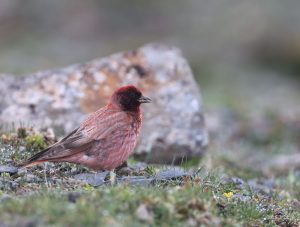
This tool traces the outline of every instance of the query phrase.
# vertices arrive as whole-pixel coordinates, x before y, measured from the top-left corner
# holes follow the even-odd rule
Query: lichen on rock
[[[77,127],[87,114],[105,105],[108,98],[116,88],[126,84],[132,84],[140,88],[144,94],[152,98],[154,103],[142,107],[144,118],[141,136],[135,151],[136,157],[150,162],[171,163],[181,162],[183,158],[196,157],[201,157],[208,142],[204,121],[201,97],[199,89],[195,81],[191,70],[186,60],[182,55],[179,49],[157,44],[148,44],[136,50],[120,53],[101,59],[96,59],[88,63],[74,65],[61,69],[40,72],[18,78],[8,75],[1,75],[0,86],[0,124],[6,124],[24,122],[35,127],[52,127],[58,130],[62,129],[66,133]]]

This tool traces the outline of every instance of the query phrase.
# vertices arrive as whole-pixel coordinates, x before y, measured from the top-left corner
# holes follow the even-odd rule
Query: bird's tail
[[[39,161],[33,161],[33,162],[28,160],[26,161],[25,161],[16,165],[17,168],[24,168],[33,166],[39,164],[43,162],[47,162],[45,160]]]
[[[24,168],[36,165],[47,161],[46,159],[42,159],[38,160],[44,155],[42,154],[46,153],[49,149],[51,147],[47,148],[39,152],[31,157],[27,160],[16,165],[16,167],[20,168]]]

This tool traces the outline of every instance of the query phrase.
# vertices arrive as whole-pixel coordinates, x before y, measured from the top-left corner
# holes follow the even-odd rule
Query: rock
[[[84,118],[86,114],[96,110],[106,104],[108,98],[116,88],[126,84],[133,84],[140,88],[145,95],[154,99],[152,104],[143,106],[144,120],[140,140],[134,154],[139,159],[157,163],[180,163],[183,158],[196,157],[201,157],[208,142],[207,133],[205,129],[201,97],[199,89],[193,77],[190,67],[178,48],[154,44],[148,44],[136,50],[115,54],[109,57],[94,60],[88,63],[74,65],[61,69],[40,72],[19,78],[8,75],[0,75],[0,124],[27,122],[36,126],[53,127],[58,130],[62,129],[66,133],[77,127]]]
[[[177,168],[173,167],[175,168],[169,168],[161,171],[157,173],[155,179],[159,181],[175,180],[182,179],[184,177],[191,177],[191,174],[189,174],[182,169],[181,168]]]
[[[112,182],[106,179],[108,173],[106,170],[105,172],[97,173],[90,173],[78,174],[73,177],[76,179],[89,184],[94,187],[103,186],[101,185],[107,184],[111,184]],[[147,178],[143,176],[121,176],[123,177],[119,177],[112,183],[123,184],[133,185],[138,186],[149,186],[153,184],[154,180],[154,178]]]
[[[148,186],[155,185],[155,183],[160,182],[168,182],[172,181],[183,180],[184,177],[191,177],[192,173],[185,172],[183,169],[179,168],[171,167],[172,168],[167,168],[158,172],[155,176],[149,176],[145,175],[141,176],[117,176],[115,180],[114,179],[114,183],[119,184],[124,184],[138,186]],[[85,183],[87,183],[93,186],[93,187],[97,187],[105,184],[109,184],[113,183],[106,179],[108,178],[107,177],[108,171],[104,171],[106,172],[94,173],[84,173],[78,174],[74,176],[74,179],[79,180]]]
[[[124,176],[122,177],[117,179],[117,183],[121,184],[125,184],[135,186],[149,186],[153,185],[154,181],[154,178],[152,177],[148,178],[143,176]]]
[[[15,174],[18,172],[18,168],[14,167],[15,166],[0,165],[0,173],[4,173]]]
[[[73,177],[77,180],[78,180],[82,181],[91,185],[94,187],[97,187],[102,185],[106,183],[105,181],[105,177],[106,177],[108,172],[106,170],[105,172],[95,173],[86,173],[78,174]]]

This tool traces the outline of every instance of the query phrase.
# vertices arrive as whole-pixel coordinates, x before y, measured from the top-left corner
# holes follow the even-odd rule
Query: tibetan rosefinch
[[[141,103],[149,103],[152,99],[142,96],[141,92],[134,86],[124,86],[115,91],[111,97],[109,103],[95,112],[90,114],[80,126],[58,142],[33,156],[23,163],[18,166],[22,167],[26,167],[44,162],[67,162],[81,164],[95,170],[112,170],[121,165],[133,151],[135,146],[142,122],[142,114],[140,108]]]

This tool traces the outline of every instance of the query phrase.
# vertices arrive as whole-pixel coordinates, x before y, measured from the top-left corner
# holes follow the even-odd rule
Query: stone
[[[82,181],[91,185],[94,187],[97,187],[102,185],[106,183],[105,181],[105,177],[106,177],[108,172],[106,170],[105,172],[93,173],[83,173],[75,175],[74,178],[77,180]]]
[[[106,180],[108,172],[106,170],[105,172],[95,173],[84,173],[75,175],[74,178],[76,180],[83,181],[81,182],[87,183],[94,187],[98,187],[104,185],[108,185],[112,183],[110,180]],[[119,184],[123,184],[139,186],[149,186],[153,184],[154,178],[147,178],[143,176],[122,176],[113,181],[115,182],[113,183]]]
[[[117,176],[113,183],[119,184],[123,184],[135,186],[142,186],[146,187],[154,185],[159,182],[168,182],[182,180],[186,177],[191,178],[193,174],[191,172],[187,172],[180,168],[172,167],[168,167],[161,170],[154,176],[140,175],[138,176],[133,175],[131,176],[124,175],[122,176]],[[81,182],[87,183],[94,187],[111,184],[112,182],[107,179],[108,170],[103,172],[93,173],[84,173],[78,174],[73,177],[76,180],[83,181]],[[142,174],[144,172],[139,173]]]
[[[185,158],[198,157],[202,156],[208,143],[208,138],[204,123],[203,109],[199,87],[195,81],[191,70],[186,60],[182,55],[179,49],[158,44],[149,44],[132,51],[123,52],[82,64],[73,65],[65,68],[40,72],[20,77],[14,77],[10,75],[0,75],[0,125],[25,123],[37,127],[52,127],[57,131],[67,133],[77,127],[84,119],[87,114],[105,105],[109,97],[115,89],[123,85],[132,84],[140,88],[145,95],[152,98],[154,103],[142,106],[144,117],[140,139],[134,153],[136,158],[152,163],[177,164],[181,163]]]
[[[15,166],[0,165],[0,173],[4,173],[15,174],[18,172],[18,168],[14,167]]]
[[[163,181],[174,180],[182,179],[184,177],[191,177],[191,174],[188,173],[183,170],[184,169],[174,167],[172,168],[168,168],[160,171],[156,174],[155,179],[159,181]]]
[[[133,186],[141,186],[148,187],[154,184],[154,178],[152,177],[148,177],[150,178],[143,176],[123,176],[119,178],[117,178],[117,183],[120,184],[125,184]]]

